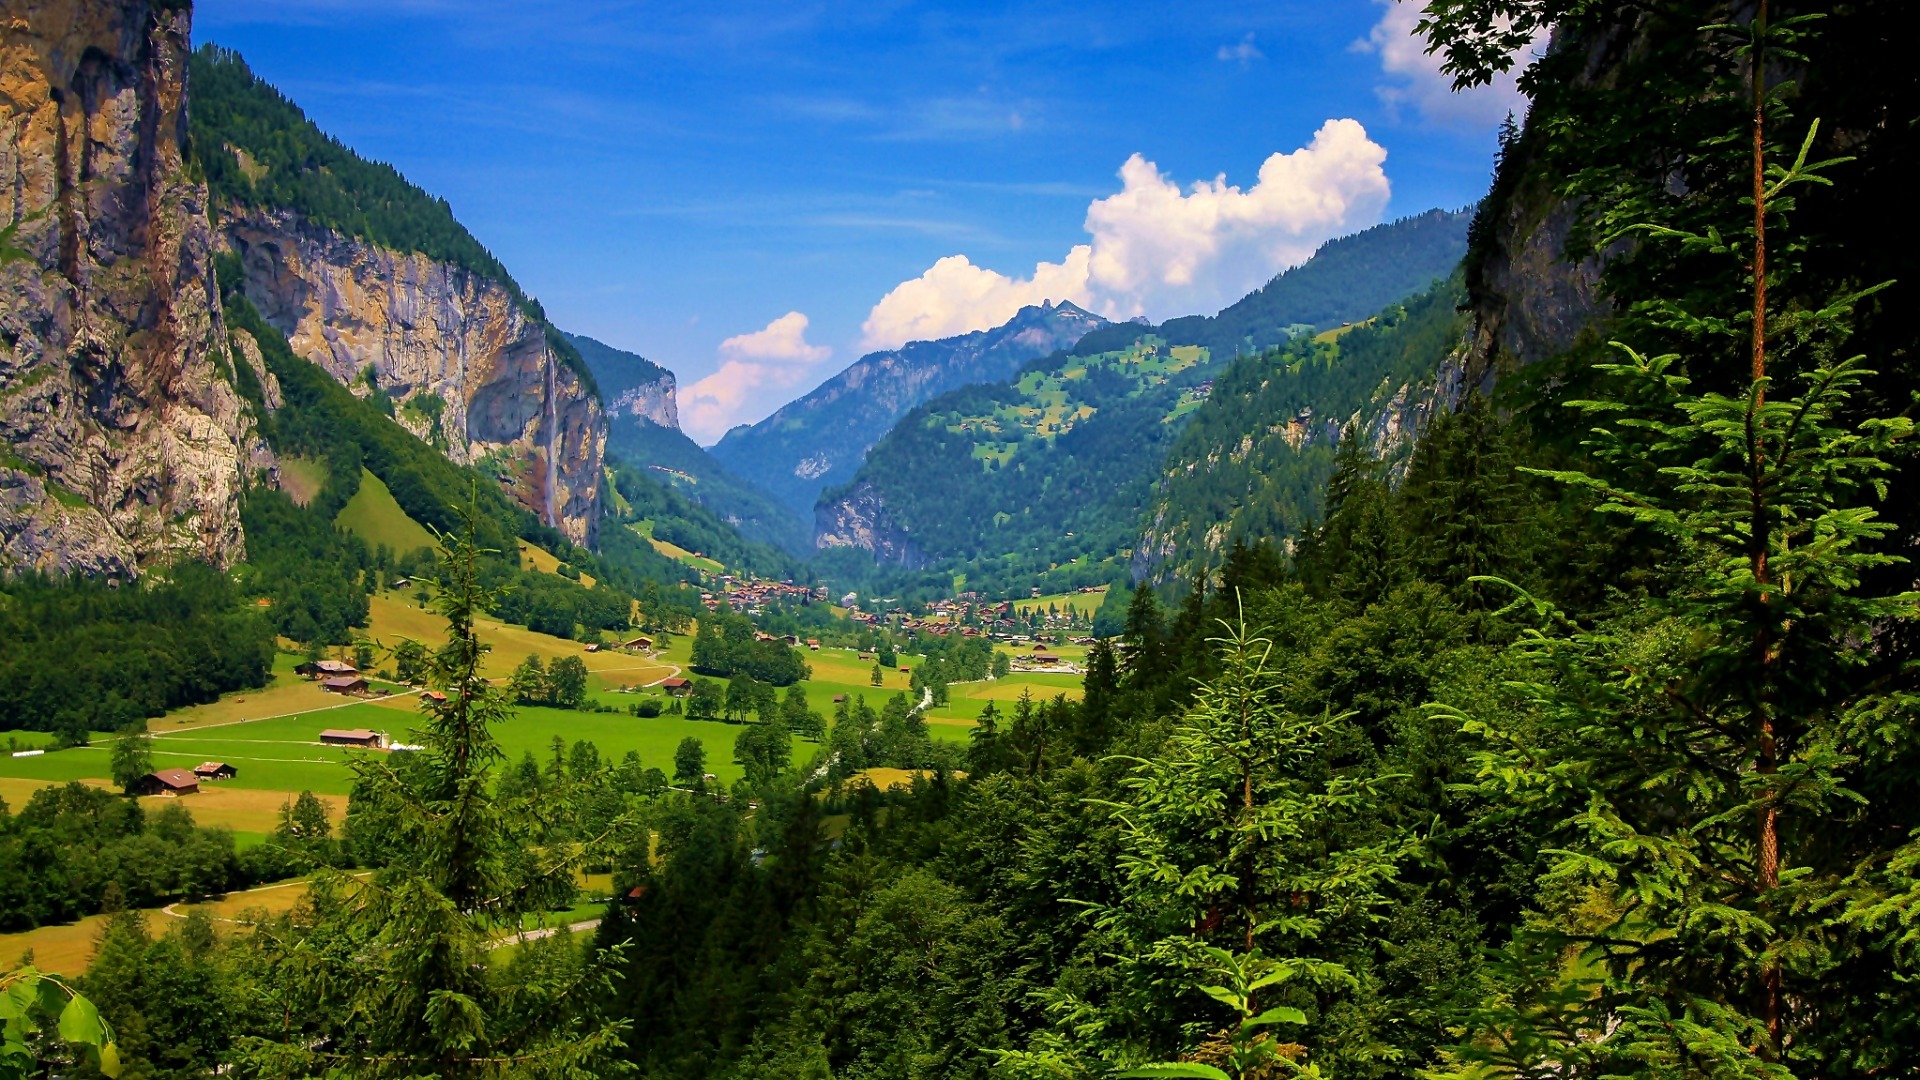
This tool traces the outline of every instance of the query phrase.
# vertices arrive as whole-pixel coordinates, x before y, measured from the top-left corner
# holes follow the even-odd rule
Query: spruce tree
[[[422,727],[411,735],[421,752],[355,759],[355,796],[379,803],[393,858],[369,879],[328,871],[315,878],[306,901],[292,917],[253,935],[259,992],[278,1026],[238,1041],[235,1066],[240,1076],[349,1075],[360,1077],[565,1077],[613,1072],[626,1022],[600,1018],[592,1007],[611,970],[601,964],[515,964],[503,972],[490,970],[485,956],[494,934],[552,901],[556,881],[571,891],[571,876],[592,845],[543,850],[538,843],[548,815],[566,812],[567,791],[513,802],[495,797],[490,781],[502,756],[491,729],[511,719],[511,701],[482,674],[489,647],[476,635],[476,617],[499,597],[483,584],[483,552],[476,543],[477,513],[469,506],[464,533],[441,539],[433,610],[446,621],[446,640],[424,660],[428,685],[443,692],[444,700],[422,699]]]
[[[1764,2],[1738,32],[1752,112],[1738,142],[1752,148],[1745,223],[1701,232],[1647,228],[1648,238],[1736,264],[1747,280],[1737,310],[1697,311],[1698,297],[1657,301],[1651,308],[1682,340],[1742,340],[1746,353],[1744,380],[1674,353],[1649,357],[1620,345],[1621,360],[1599,366],[1614,394],[1571,404],[1592,420],[1593,470],[1543,473],[1592,494],[1601,509],[1664,539],[1679,556],[1674,588],[1639,611],[1593,625],[1577,625],[1544,601],[1530,601],[1542,622],[1515,647],[1535,674],[1524,687],[1535,714],[1523,727],[1471,719],[1465,730],[1485,742],[1478,758],[1481,794],[1555,821],[1540,910],[1506,950],[1504,991],[1477,1015],[1462,1057],[1472,1075],[1789,1077],[1906,1073],[1916,1067],[1912,995],[1883,973],[1899,956],[1857,930],[1888,925],[1861,901],[1887,882],[1879,869],[1900,859],[1868,817],[1888,811],[1867,802],[1875,764],[1913,750],[1911,673],[1877,656],[1876,639],[1918,615],[1915,594],[1882,594],[1862,584],[1899,559],[1885,549],[1891,525],[1876,514],[1895,445],[1913,433],[1909,418],[1863,415],[1856,402],[1869,372],[1861,358],[1835,358],[1858,293],[1813,309],[1774,310],[1767,291],[1791,273],[1796,249],[1778,238],[1797,191],[1824,183],[1825,163],[1808,163],[1816,124],[1784,167],[1769,132],[1785,120],[1785,88],[1767,79],[1769,60],[1791,47],[1799,19],[1770,24]],[[1699,387],[1737,383],[1733,394]]]

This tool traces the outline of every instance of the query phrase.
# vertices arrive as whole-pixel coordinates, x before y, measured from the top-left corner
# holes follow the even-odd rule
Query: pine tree
[[[1057,1026],[1005,1061],[1016,1076],[1153,1076],[1235,1080],[1313,1072],[1316,1053],[1363,1061],[1369,1050],[1362,1039],[1335,1036],[1326,1020],[1332,1010],[1361,987],[1358,977],[1335,957],[1333,940],[1382,923],[1385,887],[1412,845],[1374,824],[1385,778],[1329,776],[1317,755],[1345,717],[1303,717],[1280,705],[1284,681],[1269,641],[1251,635],[1242,622],[1214,641],[1221,654],[1222,676],[1203,687],[1154,757],[1134,760],[1122,800],[1109,804],[1122,838],[1123,893],[1115,902],[1093,907],[1092,914],[1119,969],[1120,988],[1097,1000],[1060,986],[1044,995]]]
[[[1789,166],[1773,164],[1769,127],[1784,120],[1784,87],[1767,83],[1768,55],[1790,47],[1799,19],[1770,24],[1764,2],[1737,32],[1750,83],[1751,194],[1746,225],[1722,233],[1648,229],[1650,236],[1738,265],[1747,276],[1743,318],[1664,299],[1657,316],[1686,340],[1744,339],[1749,371],[1742,381],[1675,354],[1648,357],[1621,346],[1622,360],[1600,366],[1615,396],[1570,403],[1596,422],[1589,445],[1599,469],[1543,473],[1594,495],[1602,509],[1665,539],[1683,559],[1675,588],[1638,614],[1586,627],[1533,600],[1543,624],[1516,647],[1537,674],[1527,690],[1537,715],[1525,731],[1475,719],[1482,793],[1557,820],[1542,912],[1506,952],[1506,993],[1478,1017],[1463,1055],[1474,1075],[1678,1075],[1770,1077],[1910,1072],[1916,1064],[1911,992],[1891,997],[1855,980],[1895,960],[1852,930],[1880,925],[1860,904],[1900,855],[1887,849],[1864,792],[1875,760],[1913,751],[1911,677],[1876,657],[1875,636],[1920,614],[1914,594],[1882,595],[1862,584],[1898,558],[1882,550],[1891,528],[1871,507],[1884,494],[1889,452],[1913,431],[1909,418],[1860,416],[1855,401],[1868,372],[1859,358],[1833,359],[1857,294],[1814,309],[1772,310],[1767,295],[1793,268],[1777,233],[1798,189],[1827,182],[1807,159],[1813,127]],[[1741,383],[1735,394],[1698,389],[1716,382]]]
[[[469,507],[464,535],[442,539],[433,609],[446,620],[446,640],[424,662],[428,684],[444,692],[445,701],[422,700],[422,728],[411,736],[425,747],[403,763],[377,758],[355,759],[356,792],[381,804],[395,857],[369,880],[328,872],[316,877],[304,906],[289,919],[248,939],[257,952],[259,992],[279,1028],[240,1039],[236,1063],[243,1073],[273,1076],[327,1073],[371,1077],[571,1076],[612,1070],[626,1022],[599,1019],[590,1003],[609,975],[601,964],[522,966],[490,975],[484,956],[493,929],[551,901],[556,880],[567,886],[587,846],[541,851],[543,815],[565,810],[565,792],[513,803],[495,797],[489,782],[501,755],[491,729],[511,718],[511,702],[482,673],[488,648],[476,634],[475,617],[498,597],[483,584],[477,513]]]

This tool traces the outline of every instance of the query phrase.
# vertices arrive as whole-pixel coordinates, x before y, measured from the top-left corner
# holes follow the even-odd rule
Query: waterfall
[[[560,442],[557,417],[557,372],[558,360],[549,350],[544,369],[544,410],[546,474],[545,491],[547,524],[556,528],[561,527],[561,519],[557,502],[558,480],[558,458]]]

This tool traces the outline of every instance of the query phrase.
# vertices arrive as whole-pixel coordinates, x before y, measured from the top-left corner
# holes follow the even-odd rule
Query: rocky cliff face
[[[206,189],[185,174],[185,68],[190,20],[183,4],[133,0],[9,0],[0,36],[0,290],[0,572],[30,568],[48,571],[123,574],[176,555],[193,555],[224,566],[245,555],[237,500],[246,470],[273,466],[231,381],[232,363],[213,287]]]
[[[674,373],[637,354],[620,349],[584,335],[566,334],[566,338],[587,364],[600,388],[610,421],[627,420],[645,421],[661,428],[678,430],[677,381]]]
[[[624,389],[610,399],[606,405],[610,416],[645,420],[661,427],[678,430],[677,397],[677,386],[675,378],[670,372],[656,380]]]
[[[878,563],[898,565],[910,570],[923,568],[927,561],[916,544],[892,521],[880,496],[871,485],[863,481],[842,492],[839,497],[824,501],[816,508],[815,527],[815,543],[818,548],[853,547],[870,551]]]
[[[499,476],[522,503],[578,544],[594,542],[607,419],[597,398],[561,360],[541,323],[527,316],[505,286],[465,269],[417,254],[393,251],[313,224],[291,211],[235,211],[219,223],[219,241],[240,256],[246,295],[268,321],[285,333],[294,352],[329,371],[362,396],[381,391],[394,402],[396,420],[459,463],[477,465]]]

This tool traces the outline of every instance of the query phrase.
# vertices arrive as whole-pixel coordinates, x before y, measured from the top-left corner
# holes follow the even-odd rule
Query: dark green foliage
[[[155,938],[148,917],[130,910],[112,914],[101,931],[96,955],[80,985],[115,1032],[119,1057],[131,1067],[121,1074],[129,1079],[190,1080],[208,1075],[209,1063],[219,1061],[232,1046],[232,1020],[244,1007],[215,947],[213,924],[203,913],[182,920],[159,919],[171,932]]]
[[[0,709],[0,728],[56,732],[66,739],[83,743],[89,731],[118,730],[182,706],[213,701],[223,692],[265,686],[273,655],[272,629],[266,620],[243,606],[241,592],[226,575],[198,563],[184,562],[125,584],[76,578],[55,581],[29,574],[0,583]]]
[[[296,105],[253,74],[237,52],[207,44],[189,58],[189,126],[194,158],[215,199],[248,208],[286,208],[342,233],[402,252],[416,251],[505,285],[528,315],[544,325],[549,346],[597,397],[592,372],[569,341],[546,323],[538,303],[524,294],[496,258],[456,220],[448,203],[419,189],[391,166],[367,161],[317,128]]]
[[[236,856],[233,835],[224,828],[198,828],[185,804],[175,803],[150,816],[131,800],[76,782],[37,790],[19,813],[8,815],[0,804],[0,931],[18,931],[98,913],[110,900],[127,907],[153,907],[180,899],[204,897],[255,884]]]
[[[745,618],[724,612],[715,612],[701,620],[692,648],[691,668],[703,674],[721,677],[741,675],[778,687],[789,686],[808,677],[809,669],[800,652],[783,641],[759,639],[754,625]]]
[[[303,643],[347,644],[353,628],[367,625],[368,598],[376,560],[360,539],[333,526],[332,517],[358,487],[361,474],[357,467],[345,475],[334,471],[311,507],[299,507],[283,492],[261,486],[248,491],[242,506],[243,522],[249,542],[248,560],[238,571],[243,588],[270,601],[262,613],[278,635]]]

